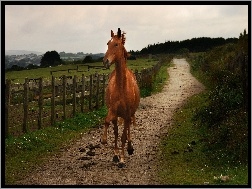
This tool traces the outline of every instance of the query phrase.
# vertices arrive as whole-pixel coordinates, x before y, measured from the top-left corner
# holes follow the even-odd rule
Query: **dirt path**
[[[126,155],[125,159],[126,163],[126,167],[120,168],[112,162],[113,152],[113,142],[114,138],[112,125],[109,129],[108,134],[108,145],[101,145],[99,141],[104,128],[94,129],[87,133],[73,145],[66,149],[62,149],[60,154],[50,159],[47,164],[34,171],[27,179],[20,181],[19,184],[38,185],[106,185],[120,184],[125,185],[138,185],[159,184],[156,177],[157,167],[156,155],[158,152],[158,146],[161,136],[167,135],[167,128],[171,125],[173,112],[182,105],[188,97],[203,90],[204,87],[189,73],[189,66],[185,59],[173,59],[175,66],[168,69],[170,77],[161,93],[156,94],[146,98],[142,98],[138,109],[136,115],[137,126],[131,129],[133,144],[135,150],[132,156]],[[120,137],[123,130],[119,130]]]

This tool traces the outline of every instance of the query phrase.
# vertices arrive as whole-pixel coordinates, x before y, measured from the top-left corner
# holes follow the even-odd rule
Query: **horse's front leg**
[[[101,143],[103,144],[107,144],[107,131],[111,120],[113,120],[113,116],[114,117],[111,111],[109,110],[107,117],[105,119],[104,131],[103,135],[101,139]]]
[[[102,135],[101,142],[103,144],[107,144],[107,130],[109,126],[109,122],[106,122],[105,120],[104,130],[103,137]]]
[[[131,123],[131,119],[129,118],[130,119],[125,119],[124,122],[124,127],[121,139],[122,144],[122,148],[120,156],[120,161],[118,165],[120,168],[124,167],[125,165],[124,157],[125,157],[124,153],[124,149],[127,138],[127,133],[128,127],[129,127]]]
[[[118,132],[117,117],[116,119],[112,121],[114,125],[114,126],[113,130],[114,128],[115,143],[114,154],[113,161],[117,163],[118,161],[119,163],[119,155],[118,140]]]

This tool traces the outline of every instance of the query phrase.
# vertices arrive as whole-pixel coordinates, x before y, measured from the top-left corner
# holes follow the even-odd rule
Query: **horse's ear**
[[[124,46],[125,43],[125,39],[126,41],[125,34],[127,33],[123,32],[122,35],[122,43]]]
[[[119,39],[121,36],[121,31],[119,27],[118,30],[117,35]]]
[[[112,30],[111,31],[111,37],[114,37],[114,34]]]

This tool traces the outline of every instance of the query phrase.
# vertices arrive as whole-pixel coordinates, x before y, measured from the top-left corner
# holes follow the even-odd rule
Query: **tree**
[[[19,71],[24,69],[24,68],[17,65],[13,65],[10,69],[10,70],[15,71]]]
[[[29,70],[31,69],[35,69],[39,68],[39,66],[32,64],[30,64],[25,68]]]
[[[48,51],[42,56],[41,63],[40,61],[41,65],[39,66],[43,67],[54,66],[62,64],[62,60],[60,58],[60,54],[59,56],[58,52],[54,51]]]
[[[83,63],[92,63],[93,61],[92,56],[89,55],[85,57],[83,61]]]

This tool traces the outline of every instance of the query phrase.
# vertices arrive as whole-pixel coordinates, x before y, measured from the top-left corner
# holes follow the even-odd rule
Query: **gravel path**
[[[163,89],[160,93],[145,98],[141,98],[140,105],[136,113],[136,120],[137,126],[131,129],[134,150],[134,154],[130,156],[125,151],[125,158],[126,166],[120,169],[116,164],[112,162],[113,154],[113,142],[114,138],[112,125],[108,131],[108,145],[104,145],[100,144],[100,138],[103,132],[103,127],[92,130],[84,134],[77,142],[62,150],[62,152],[49,159],[45,165],[36,169],[25,179],[20,181],[18,184],[33,185],[154,185],[159,184],[156,175],[158,167],[157,157],[158,149],[158,145],[161,137],[168,134],[166,129],[172,124],[172,115],[185,101],[190,96],[203,90],[204,86],[195,79],[189,72],[189,64],[183,59],[173,59],[174,67],[167,68],[170,76]],[[121,136],[122,130],[119,126],[119,136]]]

